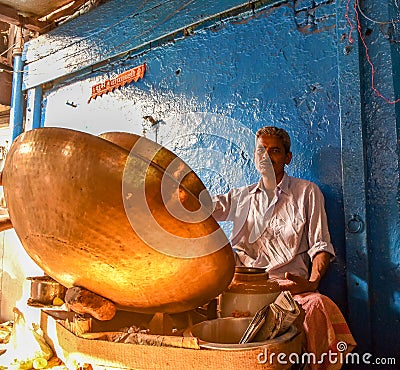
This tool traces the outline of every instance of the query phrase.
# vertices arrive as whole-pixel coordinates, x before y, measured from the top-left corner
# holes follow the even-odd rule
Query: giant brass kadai
[[[199,208],[199,194],[206,189],[193,171],[179,176],[177,169],[187,167],[179,158],[164,148],[157,153],[154,161],[146,156],[146,139],[136,155],[135,148],[130,149],[139,137],[131,137],[132,142],[124,148],[109,137],[99,137],[70,129],[47,127],[25,132],[14,141],[7,156],[2,176],[4,191],[11,222],[22,244],[32,259],[50,276],[66,287],[80,286],[109,299],[121,307],[142,312],[180,312],[200,306],[219,294],[229,285],[234,273],[234,257],[228,240],[221,237],[219,226],[211,216],[203,220],[192,222],[175,217],[169,211],[166,202],[194,212]],[[126,205],[123,194],[140,194],[143,189],[152,220],[148,220],[146,214],[135,202],[140,203],[134,195]],[[167,176],[168,181],[183,180],[166,201],[161,194],[162,184]],[[178,250],[189,255],[183,257],[162,251],[157,246],[172,245],[178,237]],[[140,233],[146,234],[145,238],[138,234],[131,219],[132,214],[138,216]],[[124,177],[128,179],[128,193],[122,191]],[[132,173],[126,174],[125,167],[129,161]],[[149,230],[145,226],[152,223],[158,226]],[[156,241],[156,248],[145,239]]]

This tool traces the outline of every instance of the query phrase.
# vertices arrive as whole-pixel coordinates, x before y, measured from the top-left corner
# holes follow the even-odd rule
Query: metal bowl
[[[238,344],[249,324],[252,319],[252,317],[239,318],[227,317],[204,321],[193,326],[185,332],[185,335],[197,337],[200,342],[200,347],[209,349],[236,350],[250,349],[256,347],[285,342],[291,339],[299,333],[294,326],[289,327],[288,331],[276,338],[268,340],[264,340],[242,344]]]

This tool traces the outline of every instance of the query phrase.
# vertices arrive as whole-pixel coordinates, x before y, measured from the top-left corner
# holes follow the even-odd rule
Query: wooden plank
[[[192,32],[236,14],[248,11],[252,11],[253,7],[265,6],[284,1],[268,0],[260,1],[227,0],[223,2],[209,2],[206,7],[204,1],[196,0],[189,2],[182,0],[161,1],[151,4],[136,0],[128,3],[121,0],[115,0],[107,3],[76,20],[71,21],[51,32],[27,43],[25,48],[24,59],[26,64],[24,72],[24,90],[70,74],[80,72],[93,67],[103,62],[122,57],[127,52],[135,53],[147,48],[179,38],[187,37],[185,30],[190,28]],[[49,65],[53,66],[50,71]]]

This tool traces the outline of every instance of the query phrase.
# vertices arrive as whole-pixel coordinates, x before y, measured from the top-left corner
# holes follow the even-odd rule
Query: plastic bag
[[[0,357],[0,364],[9,368],[10,369],[24,369],[41,368],[36,366],[38,364],[43,364],[53,356],[52,350],[40,333],[27,325],[23,313],[14,307],[13,311],[15,315],[14,323],[6,353]]]

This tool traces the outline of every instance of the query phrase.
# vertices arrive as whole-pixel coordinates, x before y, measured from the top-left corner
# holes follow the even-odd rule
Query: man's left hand
[[[318,287],[318,282],[312,282],[302,277],[286,272],[285,275],[285,279],[278,280],[281,290],[289,290],[292,294],[296,294],[315,291]]]
[[[315,255],[313,259],[310,280],[304,278],[293,274],[289,272],[285,272],[285,279],[281,280],[278,280],[281,290],[289,290],[293,294],[297,294],[307,292],[311,292],[317,290],[319,282],[324,275],[329,265],[331,256],[328,252],[322,251]]]

